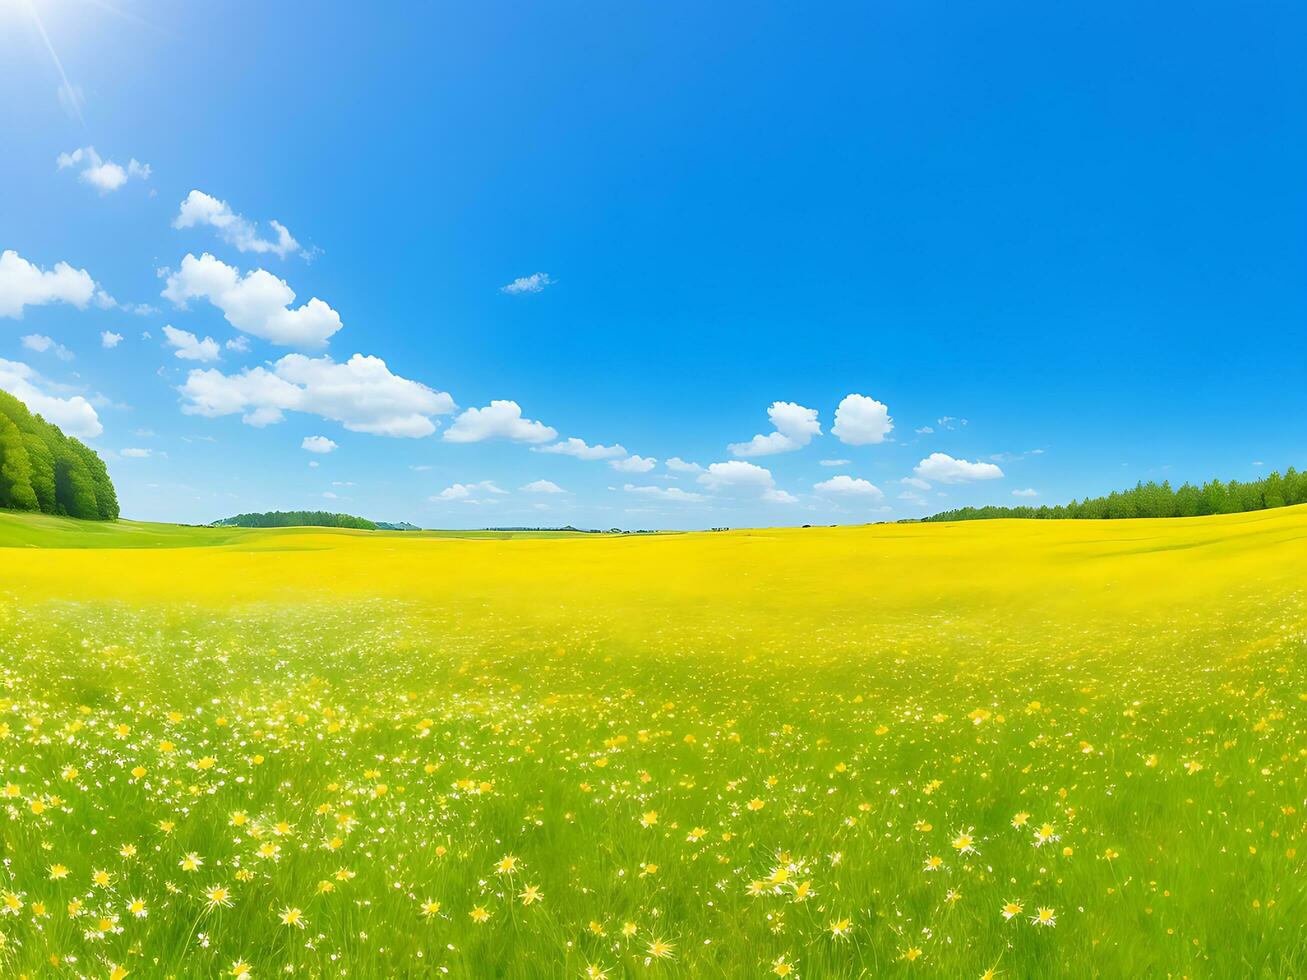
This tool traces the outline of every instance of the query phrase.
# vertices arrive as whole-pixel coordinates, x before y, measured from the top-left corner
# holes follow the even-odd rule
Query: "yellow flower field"
[[[1307,799],[1307,507],[1220,517],[1150,521],[977,522],[614,537],[205,529],[0,515],[0,975],[36,977],[993,977],[1302,977],[1307,970],[1302,842]]]

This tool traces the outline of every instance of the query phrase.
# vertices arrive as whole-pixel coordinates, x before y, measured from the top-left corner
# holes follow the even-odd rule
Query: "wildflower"
[[[307,923],[303,917],[302,912],[299,908],[287,907],[282,910],[280,914],[280,920],[283,925],[302,929],[306,927]]]
[[[48,876],[50,880],[60,880],[66,877],[69,873],[69,869],[63,864],[56,863],[48,867]]]
[[[923,870],[927,872],[935,871],[941,868],[944,863],[942,858],[938,856],[930,856],[924,861]]]
[[[218,885],[214,885],[205,890],[204,894],[207,900],[206,907],[209,910],[219,907],[230,907],[232,902],[228,888]]]
[[[634,936],[638,929],[637,925],[633,922],[628,921],[623,924],[622,933],[623,937],[630,938]]]
[[[1023,910],[1023,904],[1018,900],[1010,900],[1005,902],[1000,911],[1005,921],[1009,920],[1021,914]]]
[[[975,848],[970,827],[965,831],[959,831],[951,843],[951,846],[961,854],[978,853]]]
[[[527,885],[519,896],[524,906],[528,906],[538,901],[543,901],[544,897],[538,885]]]
[[[441,910],[441,902],[428,899],[421,906],[421,913],[424,918],[429,919],[434,918]]]
[[[785,953],[780,955],[771,965],[773,974],[782,977],[791,976],[794,972],[795,962],[787,960]]]
[[[1056,925],[1056,917],[1054,908],[1043,907],[1039,907],[1036,915],[1031,918],[1032,924],[1039,926],[1045,926],[1052,927]]]
[[[517,856],[506,855],[497,862],[494,869],[496,874],[506,874],[510,875],[516,872],[518,860]]]
[[[900,958],[910,963],[912,963],[923,955],[922,950],[918,947],[913,946],[901,952]]]
[[[92,877],[92,881],[94,885],[103,888],[109,888],[112,878],[109,872],[102,870],[94,870]]]
[[[1021,811],[1014,815],[1011,822],[1011,826],[1015,829],[1020,829],[1026,826],[1030,816],[1028,812]]]
[[[148,912],[144,900],[137,898],[132,898],[128,905],[128,912],[137,918],[147,918]]]
[[[646,947],[646,953],[649,959],[669,959],[673,957],[674,949],[674,945],[658,938],[653,938]]]
[[[470,911],[469,916],[473,922],[479,924],[484,924],[490,917],[490,913],[482,906],[476,906]]]
[[[659,816],[658,811],[654,810],[650,810],[642,814],[640,821],[642,827],[649,828],[657,824]]]
[[[1035,838],[1033,846],[1037,848],[1050,841],[1056,841],[1060,840],[1060,836],[1056,833],[1055,828],[1049,823],[1044,823],[1035,832],[1034,836]]]
[[[755,797],[748,802],[747,809],[754,812],[760,811],[765,805],[764,801]]]
[[[196,852],[190,852],[184,856],[179,863],[179,867],[184,871],[189,872],[195,872],[204,864],[203,860]]]
[[[597,965],[591,964],[585,968],[583,975],[586,980],[608,980],[609,975],[608,970]]]

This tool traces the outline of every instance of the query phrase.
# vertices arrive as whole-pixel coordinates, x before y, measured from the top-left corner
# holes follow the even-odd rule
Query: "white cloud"
[[[226,202],[197,190],[192,190],[180,205],[179,212],[171,225],[176,229],[185,229],[201,225],[213,227],[221,239],[241,251],[260,254],[271,253],[283,258],[292,253],[304,254],[304,251],[285,226],[275,220],[269,222],[276,235],[276,241],[260,237],[255,223],[234,212]]]
[[[685,491],[677,487],[639,486],[627,483],[623,488],[625,492],[637,494],[674,502],[687,503],[698,502],[706,499],[703,495],[698,493]]]
[[[889,416],[887,406],[873,398],[859,394],[849,394],[840,403],[836,410],[832,433],[843,442],[850,445],[880,444],[893,428],[893,419]]]
[[[162,295],[183,309],[191,298],[204,298],[221,310],[229,323],[241,331],[277,344],[308,348],[325,346],[327,339],[343,327],[338,313],[316,296],[297,308],[289,308],[296,295],[285,281],[260,268],[242,276],[239,270],[222,262],[207,252],[199,258],[190,253],[183,258],[179,271],[169,274]]]
[[[935,429],[928,425],[927,426],[923,426],[914,430],[915,433],[920,435],[925,434],[933,434]]]
[[[22,336],[21,343],[25,348],[40,353],[51,352],[61,360],[71,360],[74,356],[72,351],[45,335],[37,334]]]
[[[549,480],[540,479],[527,484],[520,488],[523,492],[534,493],[559,494],[567,493],[561,487]]]
[[[775,431],[768,434],[757,434],[749,442],[732,444],[727,447],[733,455],[741,457],[755,457],[797,450],[807,445],[814,436],[821,434],[818,412],[791,402],[776,401],[768,409],[768,415]]]
[[[537,443],[547,442],[557,438],[557,430],[538,421],[524,419],[519,404],[511,400],[492,400],[486,408],[470,408],[461,413],[442,437],[446,441],[460,443],[478,442],[498,437],[518,442]]]
[[[460,501],[470,503],[482,502],[475,499],[480,493],[487,493],[495,495],[503,495],[507,492],[501,489],[491,481],[482,481],[478,483],[461,484],[457,483],[428,498],[432,502]]]
[[[936,452],[919,462],[914,469],[914,473],[920,478],[944,484],[1003,478],[1004,474],[1000,467],[992,463],[960,460],[943,453]]]
[[[900,480],[901,484],[915,488],[919,490],[927,490],[931,489],[931,484],[925,480],[918,477],[908,477]]]
[[[147,458],[152,455],[152,451],[147,448],[123,448],[120,453],[121,456],[129,458]]]
[[[213,417],[242,413],[242,420],[250,425],[263,426],[282,421],[285,411],[297,411],[337,421],[348,430],[395,437],[421,437],[431,435],[439,425],[430,416],[453,413],[456,405],[448,394],[391,373],[382,359],[355,353],[346,363],[337,363],[328,356],[310,358],[301,354],[288,354],[271,365],[271,370],[261,366],[228,376],[215,369],[192,370],[181,390],[184,413]]]
[[[123,335],[109,331],[102,331],[100,335],[102,348],[109,349],[115,348],[124,339]]]
[[[501,292],[512,295],[528,293],[538,293],[548,286],[555,283],[547,273],[538,272],[531,275],[518,278],[501,288]]]
[[[953,430],[957,428],[967,426],[969,423],[968,419],[949,416],[943,416],[936,420],[936,424],[944,429]]]
[[[147,180],[152,172],[148,164],[143,164],[132,158],[126,167],[100,157],[92,145],[58,155],[56,162],[60,170],[85,165],[80,171],[79,179],[97,189],[101,195],[117,190],[131,179]]]
[[[1033,498],[1039,496],[1039,492],[1032,488],[1028,488],[1024,489],[1012,490],[1012,496],[1024,498]]]
[[[605,446],[597,444],[592,446],[588,445],[581,439],[573,437],[547,446],[532,447],[532,451],[536,452],[565,455],[586,460],[601,460],[627,455],[626,449],[619,444]]]
[[[666,460],[664,465],[669,471],[678,473],[699,474],[705,472],[703,467],[696,463],[684,461],[678,457],[673,457]]]
[[[170,325],[164,325],[163,330],[168,346],[175,348],[175,357],[185,360],[204,362],[212,362],[220,359],[220,348],[217,342],[207,335],[202,341],[193,333],[175,328]]]
[[[655,467],[657,460],[653,458],[648,458],[637,455],[632,455],[624,459],[614,459],[609,462],[610,467],[620,472],[627,473],[647,473]]]
[[[225,348],[235,353],[246,353],[250,351],[250,346],[248,338],[242,335],[227,340],[224,345]]]
[[[772,488],[764,491],[762,495],[763,500],[771,503],[784,504],[793,504],[798,503],[798,498],[786,491]]]
[[[41,414],[46,420],[56,425],[68,435],[84,438],[98,436],[104,431],[94,408],[81,394],[66,399],[48,393],[41,388],[48,383],[27,364],[0,359],[0,389],[8,392],[18,398],[33,412]]]
[[[309,452],[316,454],[326,454],[331,452],[338,448],[338,445],[330,439],[321,435],[306,436],[302,441],[301,448]]]
[[[814,492],[825,495],[856,497],[877,500],[882,499],[884,495],[880,488],[865,479],[855,478],[845,474],[840,474],[827,480],[814,484]]]
[[[770,471],[755,464],[739,460],[712,463],[698,478],[698,482],[709,489],[729,491],[738,490],[756,490],[760,492],[774,487],[774,480]]]
[[[51,271],[44,271],[34,264],[24,259],[15,250],[5,250],[0,256],[0,317],[22,318],[24,307],[59,302],[68,303],[83,310],[96,294],[96,284],[87,271],[74,268],[65,262],[58,262]]]
[[[925,506],[929,502],[922,495],[911,490],[907,490],[897,495],[898,499],[920,506]]]
[[[827,467],[842,467],[851,465],[851,461],[847,459],[827,459],[820,461],[820,465]]]

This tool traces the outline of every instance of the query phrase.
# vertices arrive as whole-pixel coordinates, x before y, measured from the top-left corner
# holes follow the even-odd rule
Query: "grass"
[[[1307,973],[1302,855],[1307,674],[1307,507],[1224,517],[1158,521],[971,523],[578,538],[101,525],[0,514],[0,828],[0,974],[36,977],[348,976],[657,977],[1089,976],[1290,977]]]

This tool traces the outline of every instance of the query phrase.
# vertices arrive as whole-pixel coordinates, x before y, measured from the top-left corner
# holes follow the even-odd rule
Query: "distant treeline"
[[[314,526],[377,530],[379,526],[373,521],[352,515],[315,511],[290,511],[284,512],[249,513],[215,521],[213,526],[228,526],[254,528],[272,528],[306,526]]]
[[[937,522],[1005,518],[1062,519],[1113,519],[1183,517],[1245,512],[1307,503],[1307,472],[1298,472],[1292,466],[1282,475],[1275,471],[1262,480],[1247,482],[1214,480],[1200,486],[1187,483],[1173,489],[1169,481],[1138,483],[1134,488],[1080,501],[1074,500],[1065,505],[965,507],[933,515],[923,520]]]
[[[119,506],[115,490],[102,459],[91,449],[75,438],[65,436],[58,427],[31,413],[23,402],[7,392],[0,391],[0,508],[28,511],[92,520],[113,520],[119,516]]]

